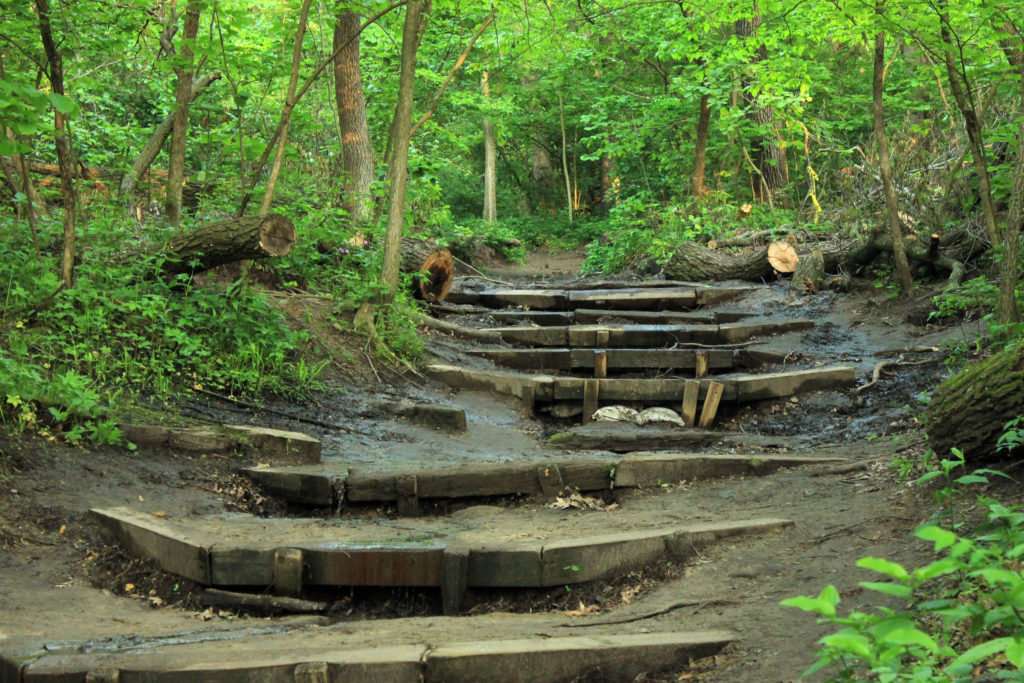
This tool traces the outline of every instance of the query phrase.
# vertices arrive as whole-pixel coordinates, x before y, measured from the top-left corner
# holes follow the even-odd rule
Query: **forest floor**
[[[879,597],[857,585],[874,577],[854,566],[858,558],[877,555],[912,567],[929,559],[928,545],[912,539],[912,530],[936,511],[930,495],[901,480],[893,459],[914,460],[927,448],[918,420],[924,395],[948,372],[942,362],[902,368],[865,393],[822,392],[723,410],[719,419],[729,430],[806,436],[807,452],[851,459],[853,466],[786,468],[768,476],[687,482],[615,494],[627,527],[746,517],[782,517],[795,525],[765,535],[740,537],[708,548],[682,567],[666,561],[599,584],[522,592],[470,590],[463,617],[440,617],[438,594],[408,589],[344,591],[327,616],[258,617],[199,606],[199,586],[151,568],[106,543],[86,516],[89,508],[130,505],[170,517],[237,510],[275,516],[295,511],[263,494],[237,471],[256,460],[234,455],[188,455],[165,450],[82,449],[39,438],[0,437],[0,652],[27,652],[87,641],[90,647],[129,647],[139,639],[206,632],[217,634],[336,628],[341,647],[545,636],[717,629],[735,630],[742,638],[713,659],[649,680],[792,681],[814,660],[814,642],[829,630],[804,613],[778,605],[786,597],[818,593],[829,582],[839,588],[843,609],[870,609]],[[527,418],[504,400],[474,392],[455,392],[411,374],[399,375],[374,363],[359,344],[317,322],[316,302],[289,301],[284,306],[296,324],[318,325],[323,343],[339,345],[329,379],[333,387],[302,408],[305,414],[347,426],[347,433],[295,424],[282,417],[200,397],[183,397],[164,406],[170,421],[205,419],[259,424],[308,432],[324,441],[324,456],[379,469],[487,461],[540,460],[553,454],[542,438],[560,427],[550,420]],[[862,383],[885,351],[971,339],[978,326],[922,327],[905,321],[924,298],[898,303],[871,286],[848,294],[797,295],[780,282],[734,304],[790,317],[809,317],[819,323],[814,332],[773,338],[762,349],[811,351],[831,361],[853,364]],[[427,400],[466,408],[470,427],[464,435],[452,436],[375,413],[372,403],[383,397]],[[578,254],[538,254],[524,266],[489,269],[491,278],[518,282],[565,282],[577,278]],[[485,501],[466,514],[488,514],[498,508],[516,507],[507,534],[521,532],[523,515],[549,519],[555,513],[538,502]],[[460,355],[458,343],[447,337],[431,335],[429,351],[444,363]],[[561,511],[570,533],[579,517],[602,512]],[[375,507],[356,513],[389,518],[389,510]]]

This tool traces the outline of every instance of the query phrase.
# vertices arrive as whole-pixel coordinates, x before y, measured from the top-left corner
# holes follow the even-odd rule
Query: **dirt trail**
[[[730,629],[742,639],[692,671],[695,681],[794,681],[813,659],[813,642],[826,631],[805,614],[777,605],[788,596],[816,593],[827,583],[836,584],[847,608],[868,608],[875,595],[858,589],[857,582],[871,577],[853,564],[867,554],[913,564],[927,557],[927,547],[911,540],[911,530],[929,515],[929,506],[899,481],[889,464],[894,456],[913,458],[924,448],[917,429],[918,398],[945,372],[942,364],[906,368],[858,397],[838,390],[722,408],[717,423],[725,429],[766,434],[814,434],[813,450],[854,460],[854,469],[817,466],[782,470],[768,476],[706,481],[671,481],[653,487],[618,491],[607,500],[619,510],[553,510],[540,501],[468,501],[489,506],[457,513],[455,520],[492,519],[506,528],[487,532],[507,536],[561,527],[570,535],[580,529],[643,530],[685,523],[757,517],[786,517],[794,525],[762,535],[738,537],[703,550],[681,566],[666,560],[609,580],[554,590],[514,591],[469,590],[463,616],[372,617],[437,613],[438,596],[399,588],[339,597],[331,616],[260,618],[192,607],[199,587],[132,560],[106,545],[84,517],[89,507],[127,505],[172,518],[240,511],[286,513],[284,505],[265,499],[252,483],[234,472],[246,462],[234,456],[185,456],[161,450],[132,454],[109,448],[90,452],[35,440],[0,440],[0,654],[39,652],[40,644],[77,643],[131,652],[134,637],[207,632],[220,643],[228,633],[271,642],[286,630],[331,635],[335,647],[574,635],[637,634],[677,630]],[[345,432],[296,424],[276,415],[243,413],[215,403],[204,408],[212,418],[303,430],[323,440],[325,459],[373,471],[439,467],[469,463],[529,461],[591,455],[552,449],[543,438],[566,427],[565,420],[527,418],[510,400],[417,380],[400,386],[345,386],[304,407],[308,415],[347,426]],[[816,329],[772,337],[756,348],[803,355],[807,364],[843,361],[854,365],[863,382],[883,351],[937,345],[963,331],[920,329],[901,322],[901,313],[879,294],[795,295],[780,283],[720,308],[757,311],[759,320],[812,317]],[[382,397],[422,400],[465,408],[470,429],[456,436],[375,413],[371,404]],[[523,283],[540,268],[546,282],[574,280],[580,255],[545,255],[521,268],[492,269],[492,279]],[[434,334],[430,347],[441,361],[466,360],[462,343]],[[393,517],[393,511],[382,508],[355,512],[361,515]],[[460,315],[460,323],[485,324],[484,320]],[[675,680],[678,671],[647,680]]]

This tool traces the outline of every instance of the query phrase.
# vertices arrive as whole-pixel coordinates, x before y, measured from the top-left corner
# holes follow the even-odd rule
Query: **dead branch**
[[[874,386],[879,382],[882,372],[887,369],[892,367],[909,366],[915,366],[936,363],[943,359],[935,358],[912,362],[902,361],[902,356],[899,356],[897,361],[882,361],[876,364],[872,372],[872,380],[866,384],[852,390],[854,394],[859,394]]]
[[[470,328],[440,320],[425,315],[421,315],[417,317],[417,322],[424,327],[438,331],[447,332],[456,336],[466,339],[488,343],[502,343],[501,333],[491,330],[481,330]]]
[[[673,602],[664,607],[632,616],[612,619],[597,619],[583,623],[562,623],[557,626],[571,628],[630,623],[659,616],[684,607],[697,606],[701,608],[708,606],[739,604],[736,600],[724,599],[697,600],[687,599]]]

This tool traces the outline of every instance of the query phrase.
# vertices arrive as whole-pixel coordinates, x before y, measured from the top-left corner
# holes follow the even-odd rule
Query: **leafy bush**
[[[963,455],[954,449],[955,458],[939,461],[939,468],[921,477],[920,482],[944,476],[946,485],[935,493],[942,506],[938,519],[946,522],[945,526],[933,520],[915,530],[915,536],[934,545],[938,558],[920,568],[908,569],[884,558],[864,557],[856,565],[882,575],[886,580],[860,582],[861,587],[885,595],[902,606],[897,608],[878,606],[873,614],[854,610],[846,616],[838,615],[839,593],[833,585],[826,586],[817,597],[801,596],[784,600],[781,604],[817,614],[820,622],[841,626],[838,631],[822,638],[817,660],[803,676],[828,667],[834,671],[831,681],[975,681],[980,670],[988,670],[990,680],[1021,680],[1024,669],[1024,574],[1021,561],[1024,554],[1024,513],[1016,506],[1007,506],[994,499],[978,496],[978,504],[985,510],[983,523],[971,532],[963,532],[964,523],[956,518],[956,501],[968,484],[987,483],[986,474],[1001,474],[987,469],[956,477],[956,471],[964,466]],[[1019,438],[1020,417],[1007,425],[1006,448]]]

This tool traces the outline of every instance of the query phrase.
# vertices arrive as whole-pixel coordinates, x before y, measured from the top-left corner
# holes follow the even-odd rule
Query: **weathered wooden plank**
[[[601,380],[593,379],[591,380],[583,380],[583,423],[591,423],[593,414],[597,411],[599,402],[600,384]]]
[[[451,431],[465,431],[467,426],[466,414],[464,409],[455,407],[422,402],[411,402],[383,401],[374,403],[372,407],[388,414],[407,419],[417,424],[430,427],[437,427]]]
[[[693,343],[710,344],[717,343],[719,336],[718,325],[600,325],[584,326],[578,325],[567,329],[567,344],[571,347],[601,348],[606,347],[623,348],[652,347],[667,346],[678,343]],[[607,332],[608,338],[603,344],[598,337],[601,332]],[[538,340],[531,342],[537,345],[544,345]]]
[[[650,563],[662,557],[665,552],[665,539],[669,532],[657,530],[653,531],[635,531],[557,542],[545,543],[542,552],[542,571],[541,582],[543,586],[551,586],[586,582]]]
[[[711,305],[717,303],[738,298],[756,289],[756,286],[714,286],[716,287],[696,288],[696,300],[699,305]]]
[[[690,662],[716,654],[740,636],[719,631],[714,632],[660,633],[542,638],[501,641],[492,640],[439,646],[430,651],[424,679],[427,683],[451,683],[475,681],[527,681],[538,682],[587,680],[626,681],[639,680],[662,671],[685,669]]]
[[[479,303],[493,307],[520,306],[532,309],[553,310],[565,310],[567,306],[567,298],[565,290],[549,289],[488,289],[480,292],[478,298]]]
[[[398,496],[395,473],[389,473],[363,472],[359,470],[351,470],[345,484],[346,501],[355,502],[395,501]]]
[[[422,498],[445,498],[478,497],[515,494],[532,495],[540,492],[535,463],[513,464],[478,465],[422,472],[418,474],[419,491]]]
[[[619,322],[623,321],[646,324],[716,324],[720,321],[714,311],[691,311],[687,312],[673,311],[648,311],[614,310],[580,308],[575,311],[575,324],[597,324],[605,322]]]
[[[685,380],[681,412],[681,416],[683,420],[688,427],[692,427],[696,425],[696,413],[700,395],[701,385],[700,380]]]
[[[461,291],[451,290],[445,298],[445,302],[447,303],[459,305],[466,305],[477,304],[480,300],[479,294],[476,292],[467,290]]]
[[[200,583],[210,584],[211,570],[209,549],[216,539],[208,535],[190,530],[164,518],[122,507],[90,510],[89,516],[122,547],[129,552],[153,562],[167,571],[175,573]]]
[[[218,543],[211,546],[211,579],[208,584],[218,586],[256,586],[267,587],[273,585],[275,576],[274,569],[274,557],[276,548],[259,544],[258,540],[254,540],[251,546],[232,545]]]
[[[506,342],[535,346],[566,346],[568,342],[568,327],[559,326],[545,327],[508,327],[488,328],[484,330],[499,334],[501,339]]]
[[[574,490],[587,491],[597,491],[612,489],[613,476],[616,472],[618,460],[574,460],[559,462],[559,468],[566,486]]]
[[[684,450],[706,447],[721,443],[731,447],[741,446],[750,447],[780,447],[793,448],[797,438],[789,436],[767,436],[737,432],[708,431],[696,429],[647,425],[641,427],[633,424],[596,422],[589,425],[579,426],[554,435],[548,440],[551,446],[564,449],[601,450],[623,453],[639,450]]]
[[[575,323],[576,319],[573,311],[531,311],[494,311],[490,313],[491,317],[504,324],[511,324],[527,322],[542,326],[567,326]]]
[[[471,547],[468,570],[468,585],[476,587],[541,587],[541,544],[531,547],[508,544],[489,544],[485,546]]]
[[[448,616],[454,616],[459,614],[468,584],[470,552],[468,548],[454,547],[445,548],[442,558],[442,597],[443,615]]]
[[[248,425],[223,425],[224,427],[237,433],[244,449],[257,455],[261,461],[279,463],[316,463],[320,461],[321,453],[321,441],[301,432],[286,431]]]
[[[274,578],[273,585],[275,594],[296,598],[302,594],[304,573],[303,552],[297,548],[277,548],[274,553]]]
[[[727,323],[719,325],[721,343],[731,343],[744,341],[756,337],[770,336],[789,332],[813,329],[815,325],[814,321],[803,319],[794,319],[760,323],[749,323],[745,322]]]
[[[708,429],[714,421],[717,414],[720,401],[723,395],[724,385],[719,382],[710,382],[705,400],[697,426],[702,429]]]
[[[573,308],[595,308],[637,310],[654,309],[660,310],[669,309],[684,309],[696,305],[696,294],[692,288],[660,288],[656,290],[638,288],[612,289],[572,291],[568,293],[568,305]]]
[[[347,470],[333,470],[330,474],[305,470],[294,471],[283,468],[262,468],[254,467],[241,470],[259,484],[261,488],[272,495],[280,497],[294,503],[319,506],[328,506],[334,504],[337,488],[343,496],[344,481],[347,476]]]
[[[500,350],[470,350],[466,352],[470,355],[485,358],[497,364],[518,369],[549,370],[568,370],[572,368],[573,357],[570,349],[504,349]]]
[[[794,525],[792,520],[773,518],[758,518],[738,521],[717,522],[693,525],[677,529],[666,538],[666,550],[672,557],[688,558],[693,557],[703,548],[714,544],[724,538],[751,533],[766,532]]]
[[[729,380],[736,392],[737,400],[748,401],[787,397],[800,393],[821,390],[834,390],[852,386],[857,380],[854,366],[829,366],[815,369],[758,375],[752,375],[733,377]]]
[[[456,388],[471,389],[480,389],[517,398],[523,397],[523,387],[532,386],[535,400],[551,400],[554,377],[546,375],[526,375],[519,373],[500,371],[486,371],[472,370],[455,366],[435,364],[426,366],[425,373],[430,377]]]
[[[584,386],[587,381],[597,382],[600,386],[598,390],[601,402],[610,402],[639,401],[643,402],[682,401],[686,379],[634,379],[616,378],[596,380],[588,380],[572,377],[559,377],[554,379],[553,400],[582,400],[584,396]],[[730,380],[724,379],[720,381],[725,386],[724,400],[736,400],[736,391]],[[706,396],[708,385],[712,380],[701,380],[700,396]]]
[[[735,476],[767,474],[780,468],[841,461],[841,458],[781,455],[740,455],[637,452],[624,455],[617,465],[614,482],[615,487],[654,487],[666,482],[673,483],[683,480],[691,481]]]
[[[343,586],[441,586],[442,568],[443,545],[438,544],[384,544],[365,547],[342,543],[324,543],[312,545],[302,545],[308,568],[310,585]]]

